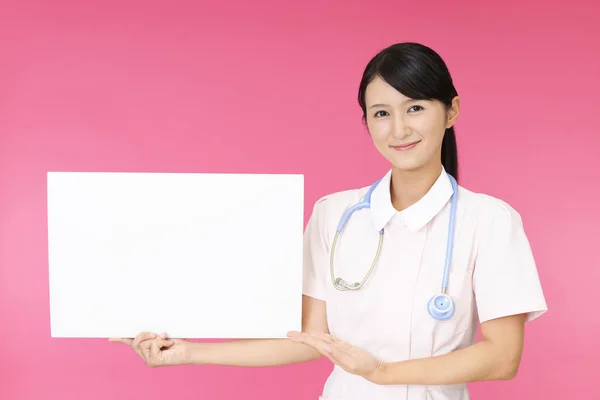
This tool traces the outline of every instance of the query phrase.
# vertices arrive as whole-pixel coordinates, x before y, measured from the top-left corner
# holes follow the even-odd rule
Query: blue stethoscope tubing
[[[452,186],[453,192],[451,199],[451,208],[448,227],[445,261],[441,292],[432,296],[427,305],[429,313],[432,317],[438,320],[448,320],[454,315],[455,307],[453,300],[446,294],[448,286],[450,267],[454,242],[454,238],[458,190],[458,185],[453,175],[447,174]],[[369,278],[378,262],[381,253],[384,231],[383,227],[379,232],[379,241],[376,253],[373,261],[368,272],[361,282],[356,282],[352,284],[348,284],[341,278],[335,278],[334,265],[335,250],[340,235],[353,213],[364,208],[370,208],[371,200],[371,196],[373,192],[382,179],[379,179],[369,188],[362,201],[354,205],[345,211],[338,224],[330,253],[330,270],[332,283],[335,288],[341,291],[350,290],[359,290]]]

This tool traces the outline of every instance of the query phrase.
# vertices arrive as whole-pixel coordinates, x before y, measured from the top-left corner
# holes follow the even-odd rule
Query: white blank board
[[[191,338],[281,338],[290,330],[300,330],[301,322],[304,180],[302,175],[286,174],[107,173],[100,172],[47,172],[49,276],[51,336],[87,338],[134,337],[143,331],[166,332],[170,337]]]

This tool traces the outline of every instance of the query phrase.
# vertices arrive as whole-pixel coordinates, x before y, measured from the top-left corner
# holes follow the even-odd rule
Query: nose
[[[401,115],[397,115],[394,119],[394,124],[392,128],[392,135],[394,138],[401,139],[410,135],[410,130],[404,119],[404,116],[400,114]]]

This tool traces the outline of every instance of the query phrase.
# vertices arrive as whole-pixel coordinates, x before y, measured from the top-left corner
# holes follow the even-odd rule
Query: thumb
[[[160,335],[159,338],[167,341],[167,345],[166,343],[164,347],[170,347],[176,344],[182,344],[185,340],[186,339],[176,338],[168,338],[167,334],[165,333],[164,333]]]

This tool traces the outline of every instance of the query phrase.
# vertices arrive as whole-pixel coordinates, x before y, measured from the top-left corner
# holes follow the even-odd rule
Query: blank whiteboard
[[[304,182],[303,175],[286,174],[111,173],[96,172],[47,172],[49,274],[51,336],[88,338],[133,337],[144,331],[165,332],[171,337],[190,338],[283,338],[288,330],[301,330]]]

